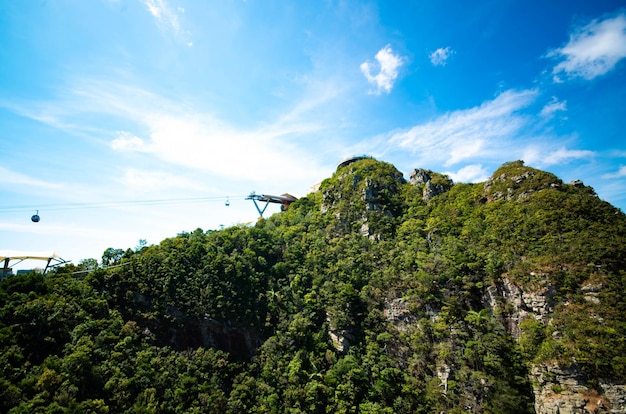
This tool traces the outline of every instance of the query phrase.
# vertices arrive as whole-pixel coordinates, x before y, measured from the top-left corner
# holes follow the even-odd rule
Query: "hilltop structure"
[[[373,157],[365,154],[360,154],[362,155],[354,155],[343,160],[337,165],[337,170],[353,163],[364,159],[373,159]]]

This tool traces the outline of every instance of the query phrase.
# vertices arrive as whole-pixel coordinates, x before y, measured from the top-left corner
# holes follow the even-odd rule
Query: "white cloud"
[[[482,182],[487,180],[489,176],[489,171],[480,164],[471,164],[463,167],[456,172],[444,172],[455,182]]]
[[[55,119],[62,120],[73,116],[79,119],[87,113],[112,118],[134,125],[134,129],[145,131],[140,138],[127,131],[116,131],[117,137],[108,144],[116,151],[142,151],[168,164],[180,165],[200,172],[212,174],[222,179],[271,182],[279,182],[285,185],[306,183],[305,189],[321,178],[320,167],[304,146],[300,145],[298,137],[315,135],[325,128],[317,111],[336,96],[338,92],[332,88],[315,88],[312,94],[294,103],[291,111],[283,114],[276,120],[261,125],[244,128],[223,121],[209,112],[196,109],[179,101],[174,102],[142,89],[115,83],[91,80],[81,82],[68,89],[69,94],[59,101],[48,103],[46,107],[56,107]]]
[[[562,164],[573,160],[591,158],[596,154],[592,151],[586,150],[570,150],[563,147],[556,150],[550,150],[547,145],[539,147],[535,146],[530,146],[524,150],[523,159],[529,164],[533,164],[544,167],[554,165]]]
[[[111,142],[111,148],[115,150],[126,151],[140,151],[145,149],[144,141],[140,138],[126,131],[117,131],[118,137]]]
[[[106,145],[117,151],[140,151],[146,154],[139,162],[154,162],[185,167],[209,180],[215,185],[246,185],[248,191],[262,183],[259,191],[288,191],[296,195],[301,194],[331,171],[334,161],[319,155],[333,152],[333,147],[339,146],[337,140],[327,138],[323,132],[333,125],[336,110],[331,113],[332,119],[327,124],[327,107],[344,91],[331,83],[322,84],[312,83],[303,94],[291,102],[288,110],[277,114],[275,118],[261,121],[257,124],[245,127],[222,120],[206,109],[182,100],[170,100],[146,90],[125,84],[91,79],[83,79],[64,89],[58,99],[46,102],[29,102],[15,108],[25,115],[55,127],[66,124],[69,119],[77,122],[64,130],[92,141],[96,137],[104,137]],[[128,130],[107,131],[107,125],[125,125]],[[142,131],[140,138],[127,131]],[[316,153],[311,153],[310,146],[315,141]],[[52,118],[41,116],[53,112]],[[88,118],[90,123],[80,123]],[[110,140],[111,133],[117,134]]]
[[[561,164],[570,160],[590,158],[596,154],[592,151],[586,150],[569,150],[563,147],[546,155],[542,160],[542,164],[547,166],[552,165]]]
[[[158,20],[163,20],[163,15],[167,12],[167,7],[166,3],[162,0],[144,0],[143,2],[146,7],[151,14]]]
[[[539,93],[535,90],[514,91],[510,90],[501,94],[493,100],[485,102],[480,106],[465,110],[458,110],[444,114],[429,122],[415,126],[405,131],[397,132],[390,137],[389,143],[419,154],[423,157],[435,161],[444,161],[444,165],[452,165],[467,159],[485,155],[489,152],[510,142],[527,123],[526,119],[517,112],[531,104]]]
[[[311,126],[292,124],[276,124],[253,130],[243,130],[223,122],[208,114],[181,114],[160,113],[149,115],[146,119],[146,125],[150,131],[150,147],[153,154],[167,162],[232,178],[270,181],[279,179],[284,182],[310,177],[315,171],[307,156],[298,147],[289,144],[289,137],[310,130]]]
[[[448,60],[455,52],[449,46],[444,48],[440,48],[431,53],[429,56],[431,63],[435,66],[445,66]]]
[[[157,23],[161,29],[170,31],[175,35],[179,35],[181,32],[178,16],[169,6],[165,0],[141,0],[152,16],[156,19]],[[178,8],[179,13],[184,13],[184,9]]]
[[[541,117],[548,119],[552,118],[556,112],[563,111],[567,111],[567,101],[559,101],[554,95],[551,101],[543,107],[540,113]]]
[[[361,71],[364,75],[370,84],[372,84],[375,88],[369,92],[372,94],[379,95],[383,92],[390,93],[398,76],[398,70],[404,62],[404,58],[393,51],[391,47],[387,45],[376,53],[375,58],[378,64],[374,64],[369,61],[363,62],[360,66]],[[373,76],[372,71],[376,69],[380,71]]]
[[[618,61],[626,57],[626,17],[623,13],[614,17],[603,20],[594,20],[585,26],[574,31],[570,36],[568,43],[561,48],[549,52],[547,56],[556,58],[561,60],[552,70],[555,82],[561,82],[561,73],[570,78],[579,77],[588,80],[607,73],[614,68]]]
[[[626,177],[626,166],[620,166],[620,167],[617,172],[613,173],[605,174],[601,178],[608,179],[612,179]]]

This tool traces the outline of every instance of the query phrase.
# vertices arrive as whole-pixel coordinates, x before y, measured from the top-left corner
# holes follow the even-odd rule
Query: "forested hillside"
[[[626,216],[581,183],[566,184],[552,174],[525,166],[520,160],[502,165],[485,184],[455,184],[444,175],[420,169],[413,171],[407,181],[393,165],[366,158],[338,169],[318,190],[292,204],[289,209],[250,226],[238,226],[218,231],[197,230],[132,250],[107,250],[102,266],[89,271],[87,264],[67,265],[52,272],[8,277],[0,282],[0,412],[192,413],[417,413],[454,412],[525,413],[626,412]]]

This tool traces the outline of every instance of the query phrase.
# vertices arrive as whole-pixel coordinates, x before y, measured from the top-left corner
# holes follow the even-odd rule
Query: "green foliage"
[[[252,413],[301,412],[328,413],[533,412],[533,398],[528,371],[533,364],[576,362],[591,385],[598,378],[626,378],[626,322],[622,319],[626,309],[626,216],[594,195],[593,190],[566,185],[552,174],[527,167],[520,161],[504,164],[486,184],[457,184],[425,202],[421,188],[407,183],[392,165],[367,158],[342,168],[322,183],[320,190],[296,201],[289,209],[250,226],[238,226],[214,232],[185,232],[149,247],[142,239],[134,250],[106,249],[100,268],[93,258],[43,274],[20,275],[0,280],[0,412],[209,412]],[[530,315],[519,323],[519,341],[508,332],[520,311],[499,292],[506,282],[527,293],[545,292],[547,316]],[[444,175],[432,173],[433,184],[450,184]]]

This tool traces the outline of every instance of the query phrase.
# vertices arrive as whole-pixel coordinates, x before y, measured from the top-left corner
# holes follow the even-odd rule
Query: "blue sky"
[[[253,204],[244,197],[250,193],[305,195],[318,182],[330,176],[343,157],[364,153],[394,164],[406,177],[413,168],[426,168],[449,174],[457,182],[483,182],[501,163],[521,159],[528,165],[552,172],[567,182],[578,178],[594,188],[601,199],[626,209],[626,58],[626,8],[623,1],[340,1],[64,0],[23,2],[0,0],[0,250],[52,250],[75,263],[85,258],[100,258],[105,248],[134,248],[142,238],[153,244],[182,232],[253,222],[259,217]],[[42,221],[29,221],[37,209]],[[265,215],[278,211],[272,204]]]

